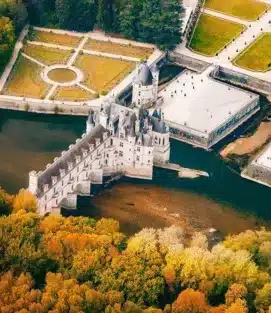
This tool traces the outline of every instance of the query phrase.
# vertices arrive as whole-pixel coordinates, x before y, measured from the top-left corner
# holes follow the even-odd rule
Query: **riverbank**
[[[115,185],[110,189],[104,190],[103,193],[95,197],[92,201],[92,205],[84,209],[84,212],[88,211],[88,215],[95,217],[109,217],[118,219],[124,232],[131,234],[145,227],[151,227],[156,228],[167,227],[173,224],[181,227],[185,229],[187,233],[191,233],[195,231],[202,231],[211,228],[219,229],[223,234],[238,233],[247,229],[257,229],[262,225],[269,226],[255,217],[234,211],[229,205],[223,205],[216,203],[213,199],[204,198],[192,192],[182,191],[183,190],[165,188],[153,185],[127,183],[123,182]],[[87,206],[86,202],[83,206]]]

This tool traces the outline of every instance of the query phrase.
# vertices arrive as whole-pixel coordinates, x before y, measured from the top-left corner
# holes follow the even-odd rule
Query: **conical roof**
[[[143,86],[147,86],[152,85],[153,77],[148,65],[146,64],[148,63],[143,63],[143,64],[140,69],[137,77],[136,80],[137,83],[141,83]]]

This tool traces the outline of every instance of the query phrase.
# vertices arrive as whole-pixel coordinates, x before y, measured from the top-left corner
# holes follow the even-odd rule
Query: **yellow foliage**
[[[238,284],[234,283],[236,284],[232,284],[228,290],[225,296],[226,301],[226,305],[229,306],[233,303],[236,302],[237,299],[241,299],[245,297],[247,294],[247,288],[242,284]]]
[[[238,299],[237,298],[236,302],[232,303],[230,307],[225,310],[225,313],[248,313],[248,309],[246,305],[246,302],[244,300]]]
[[[28,212],[36,212],[37,208],[37,200],[35,196],[32,193],[25,189],[21,189],[17,195],[15,197],[13,203],[13,213],[16,213],[22,210]]]

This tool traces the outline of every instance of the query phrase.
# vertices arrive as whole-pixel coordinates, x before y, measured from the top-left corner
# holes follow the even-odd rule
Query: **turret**
[[[86,133],[88,133],[95,127],[94,118],[94,113],[91,111],[86,122]]]
[[[35,171],[31,171],[29,174],[29,184],[28,189],[32,194],[37,195],[38,191],[38,173]]]
[[[105,128],[107,128],[108,122],[108,115],[105,110],[106,109],[102,109],[100,113],[100,124]]]

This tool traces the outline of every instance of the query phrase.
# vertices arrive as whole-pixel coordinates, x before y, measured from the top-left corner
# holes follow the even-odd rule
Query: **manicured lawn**
[[[201,14],[200,18],[195,30],[193,37],[191,41],[190,46],[194,51],[208,56],[212,56],[219,52],[222,48],[245,29],[245,26],[240,24],[229,21],[222,19],[206,14]]]
[[[42,31],[34,31],[34,38],[33,40],[42,42],[55,44],[68,46],[73,47],[77,47],[80,42],[82,38],[75,36],[65,35],[53,33]]]
[[[94,95],[78,87],[58,87],[54,96],[54,99],[64,101],[64,100],[69,101],[84,101],[94,99]]]
[[[264,71],[271,70],[271,33],[265,33],[257,40],[253,43],[242,53],[235,59],[234,64],[241,67],[256,71]]]
[[[77,76],[75,72],[69,69],[59,68],[51,70],[48,74],[48,77],[52,80],[56,82],[63,83],[73,81]]]
[[[71,55],[72,55],[72,51],[66,50],[56,49],[34,45],[28,44],[30,45],[26,45],[23,49],[23,52],[28,55],[47,65],[60,64],[65,64],[68,60]]]
[[[123,80],[124,77],[135,68],[136,64],[132,62],[121,60],[85,54],[78,57],[76,61],[76,66],[82,70],[85,75],[85,83],[89,88],[98,92],[99,93],[110,90]]]
[[[153,50],[149,48],[127,45],[123,45],[106,41],[101,41],[89,39],[86,44],[84,48],[85,49],[87,49],[102,52],[115,54],[120,55],[133,57],[138,58],[140,59],[149,57],[152,54]]]
[[[223,13],[241,18],[241,19],[250,20],[255,20],[264,13],[265,10],[268,10],[269,7],[266,3],[258,1],[250,0],[206,0],[205,5],[206,8],[222,12]]]
[[[41,68],[36,63],[32,62],[25,58],[21,56],[16,63],[15,68],[11,75],[7,84],[7,89],[6,93],[10,95],[26,97],[35,98],[43,98],[45,95],[49,87],[46,83],[41,80],[40,76]]]

